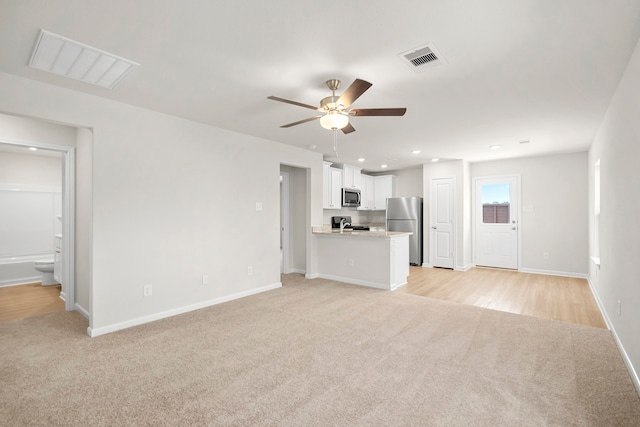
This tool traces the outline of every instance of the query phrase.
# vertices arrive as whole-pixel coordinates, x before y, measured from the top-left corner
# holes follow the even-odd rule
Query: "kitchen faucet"
[[[351,223],[348,222],[347,223],[345,218],[342,218],[340,222],[340,233],[343,233],[344,228],[347,226],[351,226]]]

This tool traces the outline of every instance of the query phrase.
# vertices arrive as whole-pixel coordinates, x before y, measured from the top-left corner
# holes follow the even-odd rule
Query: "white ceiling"
[[[367,171],[379,171],[381,163],[389,163],[389,170],[408,168],[435,158],[476,161],[550,153],[588,150],[640,34],[640,0],[503,0],[315,1],[285,0],[259,1],[163,0],[59,1],[0,0],[0,71],[38,80],[307,149],[312,144],[332,161],[332,134],[315,121],[284,130],[278,126],[315,115],[313,111],[266,99],[270,94],[314,105],[330,94],[324,83],[328,78],[342,79],[344,90],[356,77],[373,83],[373,87],[354,103],[355,108],[408,107],[405,117],[356,117],[351,120],[357,132],[338,136],[340,163],[355,163],[360,156],[367,159],[362,165]],[[142,64],[114,90],[99,88],[27,67],[40,28]],[[448,63],[417,74],[398,58],[398,54],[431,42]],[[497,151],[488,148],[495,144],[503,147]],[[410,154],[413,149],[423,150],[417,155]]]

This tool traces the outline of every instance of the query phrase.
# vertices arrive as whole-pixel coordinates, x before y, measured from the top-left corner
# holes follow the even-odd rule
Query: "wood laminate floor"
[[[464,272],[438,268],[411,267],[408,284],[400,288],[395,292],[402,292],[502,311],[548,319],[563,321],[602,328],[607,328],[587,281],[583,279],[525,273],[509,270],[477,267]]]
[[[12,320],[22,319],[34,316],[65,310],[64,302],[60,297],[61,285],[42,286],[39,282],[35,283],[15,286],[3,287],[0,288],[0,322]]]
[[[465,272],[434,268],[411,267],[408,284],[400,288],[395,292],[402,292],[486,308],[548,319],[558,320],[602,328],[607,328],[586,280],[582,279],[524,273],[510,270],[483,268],[474,268]],[[58,311],[64,311],[64,303],[59,297],[61,285],[44,287],[37,283],[0,288],[0,322],[30,317]]]

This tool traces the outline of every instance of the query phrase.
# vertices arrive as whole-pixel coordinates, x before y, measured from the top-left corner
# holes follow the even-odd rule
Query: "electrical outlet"
[[[249,266],[247,269],[247,274],[248,276],[252,276],[253,274],[253,270],[252,266]]]
[[[256,202],[255,207],[256,211],[261,211],[263,210],[263,206],[262,202]]]
[[[143,290],[143,294],[145,297],[152,296],[152,285],[150,284],[146,284],[148,285],[144,285]]]
[[[543,252],[543,259],[545,260],[549,260],[549,253],[547,252]]]
[[[207,275],[203,275],[202,278],[202,285],[205,285],[209,283],[208,278],[208,276]]]
[[[351,257],[350,259],[349,257],[348,262],[349,267],[354,267],[354,261]]]

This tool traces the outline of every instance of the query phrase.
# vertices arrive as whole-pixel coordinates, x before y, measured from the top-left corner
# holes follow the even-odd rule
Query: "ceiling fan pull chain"
[[[334,139],[333,150],[335,154],[335,157],[338,158],[337,143],[337,129],[333,129],[333,135]]]

